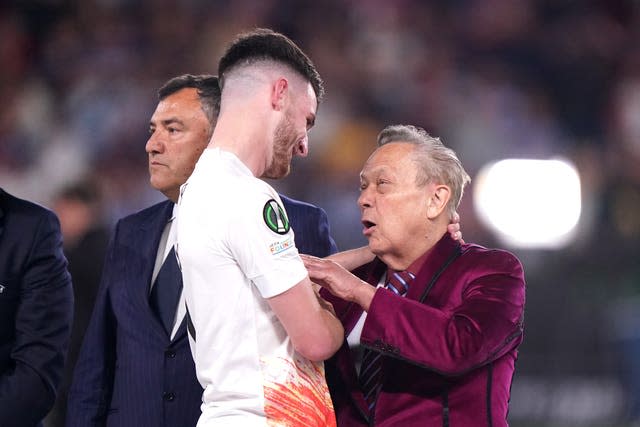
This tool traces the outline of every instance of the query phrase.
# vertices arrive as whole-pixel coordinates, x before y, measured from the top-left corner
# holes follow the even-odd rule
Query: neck
[[[219,117],[208,147],[212,149],[216,147],[234,154],[243,162],[256,177],[260,177],[268,165],[267,163],[270,158],[269,150],[273,131],[267,117],[258,113],[256,108],[251,105],[243,107],[231,107],[220,113]]]
[[[217,122],[210,142],[209,147],[216,147],[235,154],[256,177],[261,177],[272,157],[273,136],[278,123],[279,115],[274,115],[272,96],[273,88],[263,70],[244,70],[243,73],[234,73],[228,77],[221,95],[221,106]]]

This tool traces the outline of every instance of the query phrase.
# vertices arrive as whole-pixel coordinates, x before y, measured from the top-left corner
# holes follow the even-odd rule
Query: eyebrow
[[[177,124],[184,125],[184,121],[179,119],[175,117],[172,117],[161,121],[162,124],[164,125],[168,125],[176,123]]]
[[[371,171],[366,172],[363,170],[362,170],[359,175],[360,181],[366,181],[370,179],[372,174]]]
[[[176,117],[170,117],[170,118],[159,121],[161,122],[159,123],[165,126],[170,125],[175,123],[177,124],[184,125],[184,122]],[[149,125],[150,126],[156,126],[156,125],[153,120],[150,120]]]
[[[372,167],[371,167],[367,170],[363,169],[360,174],[360,176],[364,176],[366,171],[366,175],[370,176],[372,175],[376,175],[389,170],[390,169],[388,165],[377,165]]]

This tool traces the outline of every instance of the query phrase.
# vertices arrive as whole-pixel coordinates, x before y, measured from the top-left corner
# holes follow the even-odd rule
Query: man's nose
[[[360,194],[357,200],[357,203],[360,209],[362,209],[366,207],[371,207],[371,198],[370,194],[372,194],[367,190],[369,189],[363,189]]]
[[[150,136],[145,146],[145,149],[147,153],[157,152],[161,152],[163,148],[163,144],[160,137],[159,138],[158,133],[157,131],[150,135]]]

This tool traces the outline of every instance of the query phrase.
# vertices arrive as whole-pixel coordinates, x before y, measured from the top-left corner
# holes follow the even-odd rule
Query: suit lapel
[[[371,262],[355,270],[353,273],[371,285],[377,287],[379,281],[386,270],[386,265],[377,257]],[[338,313],[341,321],[345,329],[345,336],[349,335],[355,326],[364,311],[358,304],[353,303],[349,303],[348,307],[344,311],[344,313]]]
[[[169,340],[160,321],[152,310],[149,304],[149,291],[158,249],[163,230],[171,216],[174,204],[170,201],[166,201],[139,218],[138,224],[133,231],[131,244],[139,255],[139,264],[133,267],[130,278],[136,286],[127,286],[131,299],[139,312],[144,313],[145,321],[149,323],[149,329]],[[134,260],[124,260],[129,262]]]
[[[406,298],[422,302],[424,302],[432,288],[444,270],[462,253],[460,243],[450,238],[447,232],[432,249],[418,273],[406,296]]]

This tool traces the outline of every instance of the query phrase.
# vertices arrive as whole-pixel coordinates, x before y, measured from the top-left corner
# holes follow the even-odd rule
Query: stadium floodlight
[[[497,235],[502,242],[510,246],[524,248],[560,248],[570,243],[575,234],[581,210],[581,191],[580,180],[577,170],[570,162],[564,160],[506,159],[484,166],[477,175],[473,191],[474,206],[480,220]]]

